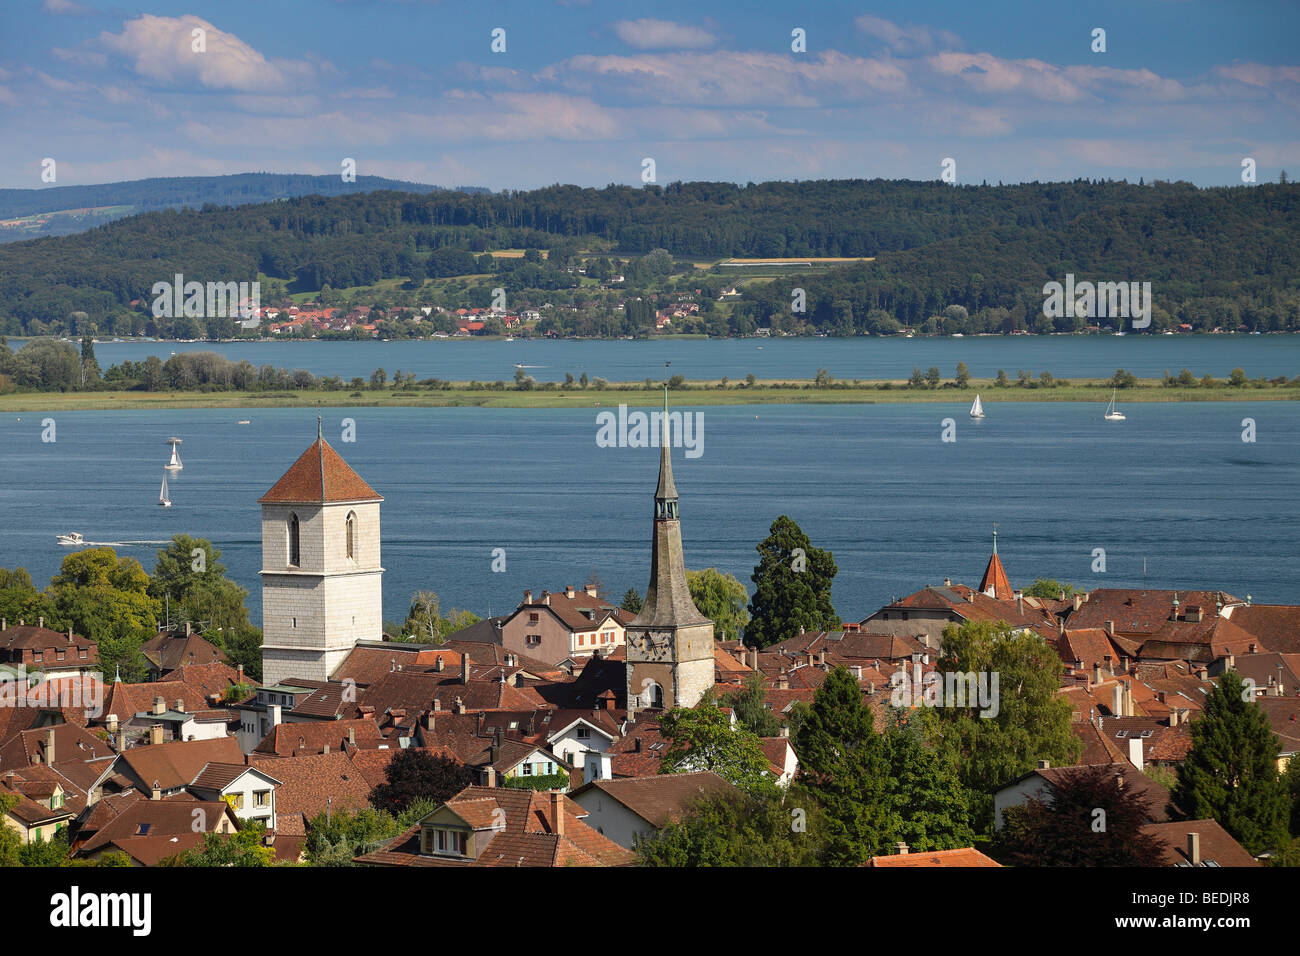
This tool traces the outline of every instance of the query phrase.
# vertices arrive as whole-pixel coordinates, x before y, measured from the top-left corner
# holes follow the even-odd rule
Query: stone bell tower
[[[626,626],[626,663],[628,707],[693,707],[714,683],[715,666],[714,659],[713,623],[697,609],[690,594],[686,576],[679,515],[679,503],[672,472],[667,386],[661,428],[659,481],[654,497],[651,574],[641,612]]]
[[[380,549],[380,497],[322,437],[318,418],[318,438],[261,499],[262,521],[263,682],[268,686],[297,678],[327,680],[359,640],[382,640],[382,572]]]

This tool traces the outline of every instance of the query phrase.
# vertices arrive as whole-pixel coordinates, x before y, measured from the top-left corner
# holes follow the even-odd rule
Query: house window
[[[577,641],[578,646],[583,646],[585,641],[585,637],[580,634]]]
[[[537,634],[526,635],[526,643],[530,646],[535,646],[541,644],[541,636]]]
[[[36,651],[33,655],[33,660],[36,662],[42,662],[43,658],[43,651]]]
[[[260,808],[269,807],[271,790],[260,790],[254,792],[254,806]]]
[[[529,624],[535,624],[539,622],[539,613],[535,612],[529,612]]]
[[[580,727],[576,729],[576,735],[577,739],[584,740],[590,738],[590,729],[585,727]]]
[[[291,513],[288,524],[288,565],[297,567],[300,563],[300,522],[296,513]]]
[[[88,653],[86,648],[79,648],[79,658],[86,658]]]
[[[62,808],[64,804],[64,795],[61,790],[56,792],[52,795],[51,802],[51,809],[56,810]]]
[[[526,763],[522,765],[522,774],[525,776],[531,776],[532,774],[533,765],[530,763]]]
[[[351,560],[356,560],[355,540],[356,526],[356,516],[355,512],[349,512],[346,519],[346,557]]]
[[[244,796],[241,792],[227,795],[227,800],[232,808],[237,811],[244,809]]]

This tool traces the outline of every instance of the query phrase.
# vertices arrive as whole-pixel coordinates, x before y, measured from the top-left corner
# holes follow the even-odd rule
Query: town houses
[[[1193,590],[1105,588],[1046,596],[1016,587],[995,541],[975,587],[947,577],[830,630],[800,629],[762,647],[719,632],[697,605],[686,580],[691,500],[678,494],[669,442],[661,441],[656,484],[646,487],[646,524],[632,532],[645,554],[648,588],[636,612],[608,602],[597,583],[526,589],[516,608],[433,642],[397,640],[383,630],[380,518],[386,499],[319,434],[261,499],[263,664],[258,682],[188,624],[162,630],[142,650],[149,680],[135,684],[98,672],[97,636],[47,630],[43,622],[0,622],[0,652],[7,697],[0,704],[0,786],[4,823],[26,844],[65,834],[72,857],[150,866],[251,826],[274,862],[303,863],[314,821],[371,807],[399,756],[421,751],[461,769],[465,783],[401,831],[355,856],[365,866],[622,866],[636,863],[636,846],[687,817],[698,800],[740,793],[724,773],[685,761],[670,774],[665,716],[675,709],[719,708],[724,725],[736,727],[738,711],[719,702],[749,687],[760,686],[772,728],[758,739],[763,772],[777,789],[800,780],[800,749],[795,728],[833,672],[847,672],[879,728],[926,705],[931,687],[950,688],[954,675],[940,673],[946,628],[985,623],[1043,643],[1062,662],[1058,698],[1067,703],[1080,758],[1066,767],[1049,760],[990,794],[999,828],[1006,813],[1100,768],[1143,800],[1156,852],[1149,865],[1256,865],[1256,860],[1217,821],[1173,819],[1165,780],[1176,775],[1218,682],[1231,673],[1244,680],[1277,741],[1280,770],[1300,745],[1300,606],[1259,604],[1211,586]],[[997,865],[975,846],[913,855],[903,843],[871,866]],[[997,684],[971,682],[973,705],[997,713]]]

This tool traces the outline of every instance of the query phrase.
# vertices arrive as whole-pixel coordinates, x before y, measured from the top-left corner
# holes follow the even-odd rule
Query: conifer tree
[[[790,517],[782,515],[771,524],[769,536],[756,547],[761,559],[750,577],[756,587],[748,607],[750,618],[744,629],[746,643],[761,647],[776,643],[798,633],[800,628],[811,630],[839,628],[840,620],[831,603],[831,586],[837,569],[830,551],[813,547],[808,537]]]
[[[1193,745],[1179,772],[1179,779],[1171,798],[1171,808],[1183,819],[1213,818],[1254,855],[1287,843],[1287,827],[1290,808],[1286,788],[1277,769],[1278,744],[1265,713],[1253,700],[1253,693],[1234,671],[1227,671],[1207,699],[1203,715],[1189,726]]]

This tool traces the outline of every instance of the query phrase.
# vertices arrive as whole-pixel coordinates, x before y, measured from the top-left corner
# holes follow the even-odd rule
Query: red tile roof
[[[258,502],[265,503],[323,503],[353,501],[383,501],[382,497],[361,478],[323,438],[318,438]]]
[[[979,591],[998,600],[1009,601],[1014,599],[1014,593],[1011,587],[1003,565],[996,551],[992,554],[979,586]]]
[[[919,851],[872,857],[862,866],[877,867],[1001,867],[999,863],[974,848],[955,849],[935,851]]]

